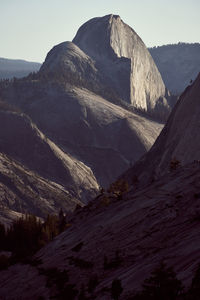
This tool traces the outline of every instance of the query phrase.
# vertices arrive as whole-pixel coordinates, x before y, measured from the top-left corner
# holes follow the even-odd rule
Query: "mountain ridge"
[[[200,59],[200,43],[180,43],[176,44],[171,44],[150,48],[148,48],[161,74],[166,86],[170,91],[172,93],[179,96],[190,83],[192,79],[194,81],[197,76],[199,71]]]
[[[86,203],[95,196],[99,188],[95,178],[91,170],[83,164],[65,153],[41,132],[33,122],[23,113],[15,111],[12,107],[5,108],[3,104],[3,110],[0,104],[0,138],[1,142],[0,149],[0,153],[12,158],[13,163],[23,165],[23,167],[33,173],[33,178],[37,177],[37,175],[47,181],[54,182],[68,194],[70,199],[81,199],[82,203]],[[1,174],[1,180],[11,186],[12,179],[6,179],[4,175]],[[64,205],[66,210],[68,205]],[[2,202],[4,197],[3,196],[1,200]],[[21,179],[23,180],[23,175]],[[40,210],[38,206],[38,211]]]
[[[31,72],[37,72],[39,69],[41,65],[41,63],[35,62],[31,62],[26,60],[18,59],[14,59],[4,58],[0,57],[0,79],[4,79],[16,77],[18,78],[26,76]]]

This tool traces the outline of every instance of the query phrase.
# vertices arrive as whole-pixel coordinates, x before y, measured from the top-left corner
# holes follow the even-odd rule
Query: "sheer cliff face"
[[[95,18],[82,25],[78,31],[73,41],[77,45],[87,54],[93,58],[101,68],[120,95],[124,100],[138,108],[144,109],[146,111],[152,111],[156,106],[157,101],[165,96],[165,87],[160,74],[153,60],[146,47],[138,35],[134,31],[134,30],[124,23],[119,16],[111,15],[100,18]],[[126,88],[127,93],[122,92]],[[167,107],[167,103],[163,105]]]
[[[166,126],[161,134],[160,138],[158,138],[157,147],[159,146],[162,150],[162,159],[160,163],[160,167],[162,170],[164,165],[165,166],[169,158],[171,159],[175,158],[179,160],[181,164],[185,164],[190,162],[194,160],[200,160],[200,117],[199,119],[200,111],[200,73],[194,83],[190,86],[188,86],[184,93],[181,96],[166,125]],[[163,143],[164,139],[165,141],[164,145]]]
[[[128,179],[136,175],[140,177],[142,183],[146,182],[147,183],[161,175],[169,171],[171,161],[178,160],[182,166],[183,165],[193,162],[194,160],[199,161],[200,159],[200,133],[199,129],[200,125],[200,121],[199,117],[200,113],[200,73],[193,84],[187,87],[183,94],[180,97],[169,118],[167,123],[159,136],[150,151],[141,158],[124,176]]]

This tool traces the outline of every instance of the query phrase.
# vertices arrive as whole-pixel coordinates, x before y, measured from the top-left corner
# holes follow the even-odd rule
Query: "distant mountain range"
[[[154,60],[156,64],[164,82],[168,90],[174,95],[180,95],[183,91],[196,77],[199,71],[200,59],[200,43],[180,43],[176,44],[170,44],[156,47],[148,48],[148,49]],[[31,72],[37,72],[40,68],[42,64],[35,62],[30,62],[23,60],[8,59],[4,58],[0,58],[0,78],[14,78],[12,77],[20,78],[26,76]],[[123,96],[126,97],[125,93]],[[116,88],[119,89],[119,86]]]
[[[192,43],[194,44],[186,43],[180,43],[174,44],[165,45],[157,47],[149,48],[149,50],[162,76],[164,82],[166,86],[172,94],[179,95],[183,92],[186,87],[196,78],[199,72],[200,66],[200,43]]]
[[[14,77],[18,78],[26,76],[31,72],[37,72],[42,64],[35,62],[30,62],[23,60],[19,60],[3,58],[0,58],[0,79],[3,78],[10,78]]]

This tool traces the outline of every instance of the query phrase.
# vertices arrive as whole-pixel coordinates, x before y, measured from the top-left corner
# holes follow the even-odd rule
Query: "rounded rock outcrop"
[[[46,57],[45,61],[40,70],[40,74],[44,75],[45,74],[50,75],[54,77],[57,76],[65,78],[73,75],[82,78],[94,79],[96,70],[93,60],[88,56],[77,46],[71,42],[63,42],[53,47],[49,52]]]

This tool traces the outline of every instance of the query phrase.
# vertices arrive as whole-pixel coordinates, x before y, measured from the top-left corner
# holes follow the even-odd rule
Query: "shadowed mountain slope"
[[[2,97],[14,105],[19,105],[22,110],[26,112],[37,125],[40,129],[47,136],[66,153],[74,157],[91,168],[99,184],[103,186],[107,186],[144,154],[151,146],[162,128],[162,124],[157,123],[146,118],[130,112],[110,102],[86,89],[67,85],[68,86],[61,87],[55,83],[49,81],[45,82],[19,81],[6,90]]]
[[[72,197],[70,193],[65,190],[63,186],[49,180],[43,178],[36,173],[26,168],[22,165],[18,163],[14,160],[8,157],[4,154],[0,153],[0,187],[1,209],[13,210],[17,212],[35,214],[33,215],[44,217],[48,214],[57,214],[61,208],[65,211],[73,211],[76,207],[77,204],[82,206],[82,203],[76,199]],[[3,221],[3,217],[0,215],[0,220]]]
[[[199,235],[200,226],[199,221],[199,206],[198,202],[200,170],[199,164],[194,163],[162,177],[156,182],[141,191],[124,195],[123,200],[111,202],[104,206],[101,198],[90,206],[76,213],[70,221],[72,226],[39,252],[36,256],[43,262],[36,268],[29,265],[16,265],[0,273],[0,295],[9,299],[19,296],[23,299],[35,299],[42,296],[46,299],[60,293],[57,286],[47,284],[51,275],[50,271],[53,267],[59,270],[66,270],[69,278],[64,285],[74,284],[76,289],[80,292],[83,285],[87,287],[91,278],[97,276],[98,280],[96,288],[87,294],[94,299],[110,299],[110,289],[113,279],[120,278],[123,288],[122,299],[127,299],[141,288],[142,281],[148,277],[151,271],[163,261],[169,266],[173,267],[186,287],[191,283],[191,279],[200,259],[199,252],[200,248]],[[29,286],[28,291],[25,286]],[[73,298],[78,299],[78,295]]]
[[[130,182],[136,175],[141,183],[141,184],[148,183],[157,178],[161,175],[169,171],[171,162],[178,161],[178,164],[184,165],[195,160],[200,160],[200,133],[199,129],[200,99],[200,74],[199,74],[193,84],[187,87],[183,94],[181,95],[166,124],[150,151],[145,155],[134,165],[132,169],[128,170],[126,174],[122,175]]]
[[[87,203],[95,194],[98,189],[98,185],[94,176],[91,170],[75,159],[65,153],[52,142],[44,136],[26,115],[0,111],[0,138],[1,140],[0,151],[10,156],[20,162],[31,170],[35,171],[42,176],[63,185],[70,192],[76,197]]]

